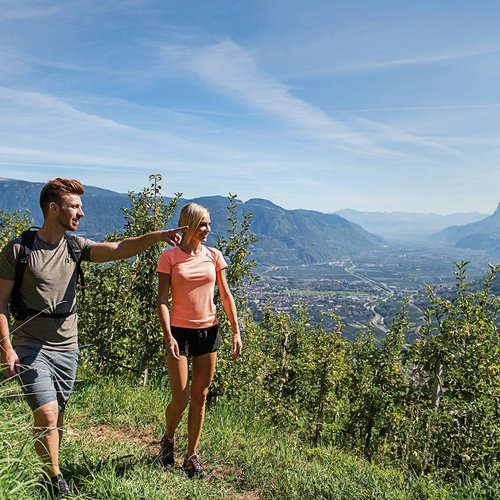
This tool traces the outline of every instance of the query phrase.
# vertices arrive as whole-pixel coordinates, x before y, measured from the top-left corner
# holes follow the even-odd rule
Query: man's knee
[[[59,413],[58,405],[57,401],[53,401],[45,404],[33,411],[34,421],[34,425],[36,429],[55,429],[58,427]]]

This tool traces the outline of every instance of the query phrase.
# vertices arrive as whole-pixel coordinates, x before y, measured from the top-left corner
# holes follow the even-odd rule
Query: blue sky
[[[370,211],[407,211],[447,213],[473,211],[492,213],[500,200],[500,11],[499,1],[429,0],[223,1],[115,0],[0,0],[0,176],[41,182],[58,176],[79,178],[85,183],[124,192],[147,186],[149,173],[162,173],[164,193],[182,192],[187,197],[235,192],[241,199],[266,198],[286,208],[309,208],[327,212],[345,208]]]

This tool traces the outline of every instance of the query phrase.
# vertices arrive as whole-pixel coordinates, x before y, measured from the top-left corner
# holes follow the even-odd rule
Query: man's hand
[[[5,377],[9,378],[14,376],[20,373],[20,368],[19,359],[16,352],[11,347],[6,351],[2,351],[0,357],[0,362],[3,373]]]
[[[165,241],[172,246],[178,246],[182,240],[182,236],[178,232],[185,232],[190,226],[182,226],[184,227],[179,227],[172,229],[161,231],[160,237],[162,241]]]

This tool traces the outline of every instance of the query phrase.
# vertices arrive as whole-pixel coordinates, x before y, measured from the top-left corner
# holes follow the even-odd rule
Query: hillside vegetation
[[[259,237],[252,246],[253,257],[262,265],[296,265],[334,260],[340,257],[356,255],[361,252],[378,248],[384,243],[383,239],[368,232],[360,226],[337,215],[303,210],[286,210],[266,200],[255,199],[244,202],[235,199],[235,210],[241,218],[246,210],[252,212],[251,231]],[[80,224],[79,231],[82,235],[99,241],[122,226],[126,221],[122,208],[131,209],[131,202],[128,195],[89,186],[85,188],[83,200],[85,215]],[[37,225],[42,224],[41,213],[38,204],[39,194],[42,184],[22,181],[0,179],[0,210],[11,213],[15,210],[29,209]],[[180,204],[193,201],[203,204],[211,211],[214,231],[213,237],[226,236],[230,228],[226,216],[227,198],[220,196],[208,196],[190,200],[182,199]],[[171,216],[171,224],[175,226],[179,215],[179,209]],[[171,199],[162,197],[162,203],[169,204]]]
[[[333,446],[315,446],[291,432],[284,431],[258,416],[252,406],[235,401],[217,405],[208,409],[200,452],[210,471],[206,480],[189,480],[181,470],[182,453],[187,441],[185,421],[179,427],[178,441],[180,450],[176,455],[176,468],[164,472],[158,462],[159,440],[163,431],[163,409],[169,395],[163,378],[155,386],[141,387],[122,379],[108,378],[92,382],[93,375],[84,370],[79,373],[80,381],[68,407],[66,433],[62,449],[62,466],[77,498],[98,500],[233,499],[247,500],[268,499],[408,499],[487,498],[494,493],[493,486],[471,480],[448,483],[427,476],[421,477],[390,467],[371,464],[360,456],[342,451]],[[27,405],[18,394],[17,383],[0,383],[0,431],[2,435],[0,446],[0,498],[40,500],[48,497],[37,484],[41,467],[36,461],[29,436],[31,421]]]
[[[258,324],[247,313],[241,285],[255,279],[249,247],[253,242],[250,213],[240,217],[234,197],[228,200],[229,232],[216,244],[231,263],[227,278],[238,300],[244,335],[244,356],[236,362],[230,361],[228,334],[222,344],[217,374],[209,396],[209,419],[201,451],[213,471],[208,483],[188,482],[181,474],[160,472],[154,459],[161,430],[165,373],[161,333],[156,314],[156,263],[162,249],[156,246],[134,260],[86,266],[88,288],[80,317],[80,343],[83,347],[82,366],[85,383],[80,385],[67,420],[74,428],[64,451],[65,463],[79,490],[90,498],[226,498],[395,498],[493,498],[499,495],[499,368],[498,317],[500,298],[490,289],[498,268],[491,267],[480,284],[468,282],[465,263],[457,264],[455,294],[444,298],[429,289],[429,304],[415,344],[404,344],[408,329],[405,304],[381,343],[368,336],[349,343],[342,338],[342,318],[326,315],[320,323],[313,322],[304,303],[291,315],[278,313],[270,306]],[[148,231],[165,225],[176,209],[178,197],[167,203],[152,187],[130,196],[130,208],[124,211],[125,227],[111,239]],[[18,466],[27,462],[26,433],[3,423],[7,438],[2,441],[0,465],[5,471],[0,480],[5,492],[14,492],[33,477],[33,470]],[[30,223],[24,216],[4,214],[0,242]],[[21,401],[3,395],[1,423],[21,414]],[[221,314],[221,331],[229,333],[227,322]]]

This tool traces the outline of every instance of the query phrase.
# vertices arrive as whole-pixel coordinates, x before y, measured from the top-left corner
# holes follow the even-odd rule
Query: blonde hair
[[[187,203],[182,209],[179,217],[178,226],[189,226],[188,230],[184,232],[184,238],[187,242],[191,239],[198,228],[202,220],[206,216],[210,216],[209,210],[202,205],[195,203]]]

